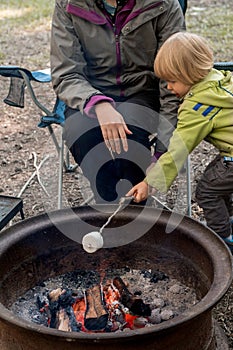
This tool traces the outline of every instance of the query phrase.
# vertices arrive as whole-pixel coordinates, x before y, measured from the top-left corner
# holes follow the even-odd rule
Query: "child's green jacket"
[[[217,148],[222,156],[233,156],[233,78],[231,72],[219,71],[213,68],[205,79],[193,86],[185,97],[178,111],[178,121],[177,126],[170,140],[168,151],[162,155],[153,168],[150,170],[145,179],[146,183],[151,186],[162,192],[166,192],[173,182],[184,163],[189,153],[204,139],[209,142]]]

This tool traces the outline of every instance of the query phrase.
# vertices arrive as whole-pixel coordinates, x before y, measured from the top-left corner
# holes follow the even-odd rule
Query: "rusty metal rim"
[[[128,333],[95,333],[91,334],[72,332],[64,332],[44,327],[22,319],[16,316],[2,304],[0,302],[0,319],[4,322],[12,324],[20,328],[49,336],[55,336],[63,339],[67,341],[80,341],[87,342],[91,340],[96,342],[109,340],[118,342],[137,337],[148,336],[155,333],[165,331],[180,327],[184,323],[189,321],[192,313],[192,319],[198,318],[202,313],[212,309],[221,299],[227,291],[231,284],[233,276],[232,273],[232,257],[228,248],[216,234],[207,228],[205,237],[198,237],[196,228],[200,227],[200,223],[190,217],[183,217],[180,225],[184,226],[188,223],[192,223],[193,228],[189,233],[194,239],[200,242],[204,239],[207,241],[211,240],[213,244],[209,246],[207,253],[212,257],[213,261],[214,274],[215,278],[207,294],[196,304],[178,316],[161,324],[137,330],[133,330]],[[45,227],[51,226],[51,222],[47,214],[42,214],[35,217],[27,219],[14,225],[10,228],[3,231],[0,237],[0,254],[7,249],[11,235],[16,236],[20,239],[28,234],[34,229],[39,226],[42,231]],[[59,221],[64,219],[69,220],[69,210],[64,209],[53,212],[53,218]],[[160,218],[162,222],[166,222],[170,216],[170,212],[162,211]],[[224,284],[216,283],[216,279],[223,279],[223,268],[225,269]],[[156,209],[152,208],[147,208],[147,215],[153,214]],[[222,260],[222,265],[220,270],[219,257],[225,255],[226,259]],[[109,208],[110,213],[116,207],[112,205]],[[177,217],[182,216],[176,213]],[[93,208],[99,210],[97,206]],[[83,206],[81,210],[86,210]],[[226,275],[229,278],[226,280]]]

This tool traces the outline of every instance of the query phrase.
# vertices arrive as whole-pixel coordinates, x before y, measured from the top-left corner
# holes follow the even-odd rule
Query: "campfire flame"
[[[84,326],[85,314],[86,307],[84,297],[83,299],[79,299],[77,298],[75,302],[72,306],[73,310],[74,310],[74,314],[77,322],[82,325],[82,326],[81,330],[85,332],[86,331],[87,331]]]

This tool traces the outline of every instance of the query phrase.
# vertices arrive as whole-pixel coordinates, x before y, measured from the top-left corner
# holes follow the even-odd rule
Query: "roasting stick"
[[[109,224],[112,219],[120,210],[125,203],[127,201],[131,201],[134,197],[132,196],[130,197],[122,197],[119,202],[119,204],[116,210],[109,217],[105,224],[101,227],[99,231],[94,231],[87,234],[83,237],[82,242],[83,247],[85,251],[89,253],[93,253],[98,250],[102,248],[104,243],[102,233],[105,227]]]
[[[129,202],[135,197],[131,196],[129,197],[122,197],[119,202],[119,204],[116,210],[109,217],[105,224],[101,227],[99,231],[93,231],[85,235],[82,240],[82,244],[85,251],[89,253],[93,253],[97,251],[99,249],[103,248],[104,243],[102,233],[104,229],[110,222],[115,215],[120,211],[122,207],[127,201]],[[164,209],[171,211],[170,208],[166,207],[163,203],[159,201],[157,197],[153,196],[152,197],[153,199],[157,201],[160,205],[162,205]]]
[[[102,233],[103,229],[109,224],[113,217],[117,214],[124,204],[125,204],[126,200],[129,201],[130,201],[135,197],[122,197],[119,202],[119,204],[117,208],[114,213],[110,216],[105,224],[100,228],[99,232]]]
[[[165,209],[169,211],[171,211],[171,209],[158,199],[156,196],[152,195],[151,197],[160,205]]]

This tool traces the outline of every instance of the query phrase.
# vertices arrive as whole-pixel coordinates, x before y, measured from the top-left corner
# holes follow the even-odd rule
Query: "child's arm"
[[[167,152],[163,154],[155,164],[147,171],[147,175],[143,182],[141,182],[133,187],[126,195],[134,196],[136,203],[146,199],[149,194],[153,194],[158,190],[161,192],[166,193],[168,189],[172,184],[183,165],[187,157],[198,144],[210,133],[213,128],[213,122],[212,118],[207,119],[199,112],[192,108],[194,103],[193,101],[189,102],[186,102],[184,112],[180,112],[177,127],[172,136]],[[204,110],[209,106],[204,106]]]

